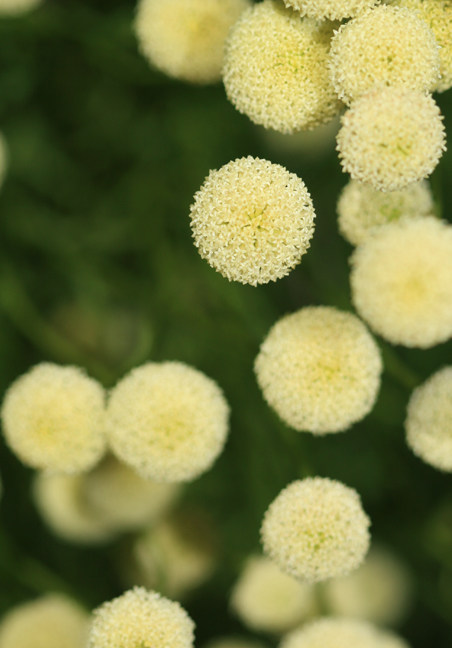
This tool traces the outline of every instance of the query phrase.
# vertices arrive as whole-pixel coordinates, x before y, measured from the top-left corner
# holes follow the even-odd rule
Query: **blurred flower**
[[[246,114],[254,123],[286,133],[312,128],[327,122],[339,112],[341,106],[330,82],[327,64],[328,60],[332,27],[319,25],[316,21],[301,18],[299,14],[285,9],[273,0],[265,0],[246,11],[234,27],[226,44],[223,77],[228,98],[240,112]]]
[[[382,365],[379,349],[364,324],[353,314],[340,311],[334,308],[321,306],[304,308],[279,320],[272,328],[262,344],[255,362],[257,380],[265,399],[286,423],[297,430],[321,434],[344,431],[369,413],[374,405],[380,384]]]
[[[220,80],[223,60],[224,43],[230,28],[237,20],[242,12],[251,5],[249,0],[139,0],[135,23],[135,30],[142,54],[157,68],[172,77],[195,83],[212,83]]]
[[[285,4],[290,7],[301,12],[302,15],[306,15],[310,17],[322,20],[326,18],[332,20],[340,20],[354,16],[370,8],[380,0],[284,0]]]
[[[278,153],[291,154],[307,161],[311,164],[321,162],[326,156],[334,151],[335,147],[335,139],[339,130],[340,120],[338,115],[326,124],[317,127],[311,130],[304,130],[296,132],[292,134],[286,134],[273,130],[262,128],[260,133],[266,145],[274,151]]]
[[[369,548],[370,537],[368,529],[370,521],[362,508],[360,497],[356,491],[337,481],[325,478],[315,477],[293,482],[283,489],[267,510],[261,528],[261,533],[264,550],[284,572],[309,583],[345,576],[361,564]]]
[[[55,472],[76,473],[88,470],[100,459],[105,450],[106,441],[104,432],[105,416],[105,396],[103,387],[95,380],[87,376],[80,368],[71,366],[60,366],[49,363],[40,363],[15,381],[6,392],[1,412],[4,434],[7,443],[22,461],[29,466]]]
[[[191,224],[196,245],[201,255],[213,267],[230,280],[256,285],[276,280],[288,274],[300,261],[302,256],[309,247],[314,228],[313,222],[315,215],[311,198],[302,180],[281,166],[262,159],[247,157],[230,162],[218,170],[211,171],[201,188],[195,195],[195,201],[191,208]]]
[[[7,15],[14,15],[24,13],[40,5],[43,0],[0,0],[0,17],[2,14]]]
[[[151,648],[191,648],[193,641],[194,624],[186,612],[177,602],[173,602],[153,591],[148,591],[143,588],[135,588],[126,592],[122,595],[104,604],[94,611],[94,621],[91,628],[87,648],[137,648],[142,646]]]
[[[445,131],[439,109],[431,96],[400,88],[393,87],[371,91],[356,101],[342,118],[342,126],[337,138],[337,145],[343,169],[351,174],[352,178],[370,184],[376,189],[382,191],[390,191],[399,190],[430,175],[438,163],[445,148]]]

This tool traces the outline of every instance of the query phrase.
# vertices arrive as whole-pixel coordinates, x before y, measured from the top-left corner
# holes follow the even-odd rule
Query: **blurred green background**
[[[231,433],[225,451],[212,470],[187,487],[183,501],[204,505],[218,525],[222,549],[220,565],[212,579],[183,603],[197,624],[197,645],[219,634],[245,632],[228,610],[228,597],[245,555],[259,548],[259,526],[267,505],[289,481],[311,474],[336,478],[357,489],[372,520],[372,538],[386,544],[403,557],[414,573],[416,592],[412,613],[399,631],[417,648],[452,646],[452,479],[416,459],[405,445],[403,427],[406,403],[413,387],[443,365],[452,363],[452,341],[424,352],[382,344],[386,367],[379,401],[370,416],[346,433],[317,438],[285,428],[263,401],[255,382],[252,365],[263,337],[277,318],[308,304],[328,304],[351,310],[347,262],[352,249],[337,232],[335,205],[339,191],[346,182],[334,150],[334,140],[322,156],[281,147],[228,103],[222,85],[197,87],[171,80],[154,70],[139,56],[132,28],[134,0],[46,0],[40,8],[22,17],[0,19],[0,125],[9,146],[10,166],[0,197],[0,386],[3,393],[13,379],[41,360],[78,364],[109,387],[131,367],[149,360],[181,360],[202,370],[219,382],[232,408]],[[200,258],[191,240],[188,208],[209,170],[248,154],[282,164],[305,180],[314,201],[318,219],[311,249],[296,269],[277,283],[256,288],[229,283]],[[127,537],[97,549],[76,547],[51,535],[37,514],[28,493],[33,472],[23,466],[1,443],[0,468],[5,490],[0,507],[0,613],[51,588],[67,591],[91,608],[119,594],[124,588],[117,562]],[[443,219],[451,217],[452,153],[445,154],[431,182]],[[436,97],[445,116],[446,129],[452,133],[451,92]]]

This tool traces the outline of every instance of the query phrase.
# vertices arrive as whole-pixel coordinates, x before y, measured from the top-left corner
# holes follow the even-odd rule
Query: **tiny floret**
[[[139,0],[134,26],[141,53],[150,63],[163,72],[172,77],[190,82],[204,84],[220,81],[223,61],[224,44],[229,31],[244,10],[250,6],[250,0]]]
[[[344,171],[349,173],[353,179],[370,184],[378,191],[392,191],[399,190],[430,175],[438,163],[445,148],[445,131],[439,108],[430,95],[423,94],[403,88],[389,87],[370,92],[358,99],[342,118],[342,126],[337,138],[337,146]]]
[[[302,180],[281,166],[262,159],[247,157],[230,162],[218,170],[211,171],[201,188],[195,195],[194,203],[191,208],[191,225],[196,246],[202,258],[229,280],[255,285],[273,281],[285,276],[297,265],[308,248],[313,234],[315,213],[310,195]]]
[[[266,0],[245,11],[232,30],[226,45],[223,78],[228,98],[240,112],[248,116],[254,123],[285,133],[292,133],[299,130],[310,129],[327,122],[339,112],[341,105],[329,79],[328,62],[332,27],[318,24],[315,20],[301,18],[297,12],[285,9],[274,0]]]
[[[259,385],[267,402],[287,424],[299,431],[307,431],[317,434],[344,431],[371,411],[379,389],[382,364],[379,349],[364,324],[353,314],[340,311],[331,307],[307,307],[295,313],[284,317],[275,324],[264,341],[255,362],[255,369]]]
[[[241,574],[233,589],[231,597],[231,607],[240,618],[242,622],[253,630],[282,634],[298,626],[309,616],[314,614],[316,607],[314,590],[311,585],[299,581],[281,571],[274,562],[263,556],[251,556],[247,561]]]
[[[298,11],[303,15],[320,20],[326,19],[335,20],[341,20],[345,18],[349,18],[359,14],[373,7],[380,0],[284,0],[286,6],[294,9]]]
[[[107,411],[107,427],[112,450],[118,458],[133,468],[145,479],[152,479],[158,482],[176,482],[191,481],[210,468],[222,450],[225,443],[228,430],[229,407],[220,388],[214,381],[198,370],[179,362],[148,363],[131,371],[112,391]]]
[[[452,366],[447,366],[435,373],[424,383],[415,389],[409,401],[405,425],[408,445],[417,456],[427,463],[440,470],[452,472]]]
[[[387,224],[380,228],[360,246],[355,251],[352,257],[351,287],[353,301],[358,312],[373,330],[392,343],[413,347],[427,348],[445,341],[452,336],[452,226],[433,217],[426,217]]]
[[[105,603],[94,611],[94,618],[89,637],[87,648],[192,648],[194,639],[194,624],[186,612],[179,604],[168,599],[153,591],[148,591],[143,588],[136,587],[113,600]]]
[[[429,184],[425,181],[413,184],[401,191],[383,192],[374,190],[372,186],[352,180],[344,188],[339,198],[337,207],[338,215],[338,223],[340,232],[352,245],[359,245],[377,228],[385,224],[403,219],[408,219],[423,216],[434,215],[434,203]]]
[[[43,0],[0,0],[0,15],[17,15],[28,12],[41,4]]]
[[[430,91],[439,80],[439,61],[438,46],[433,33],[425,21],[408,9],[382,5],[341,26],[332,39],[330,66],[332,82],[340,98],[349,105],[358,98],[376,86],[397,86],[421,92]]]
[[[357,492],[339,482],[325,478],[315,477],[293,482],[283,489],[267,510],[261,529],[261,533],[264,550],[275,563],[285,572],[294,577],[311,583],[344,576],[358,567],[368,551],[370,539],[369,528],[370,520],[363,510],[360,498]]]
[[[318,619],[292,632],[284,638],[279,648],[409,648],[408,644],[400,637],[390,632],[383,630],[367,622],[355,619],[332,618]]]
[[[104,430],[105,404],[104,390],[98,382],[88,376],[78,367],[68,366],[64,367],[49,363],[41,363],[19,378],[10,386],[6,393],[1,411],[1,415],[6,442],[23,462],[32,467],[55,472],[76,473],[88,470],[100,459],[104,452],[106,443]]]
[[[67,597],[60,594],[49,594],[14,608],[5,615],[0,624],[0,648],[85,648],[89,627],[90,615],[77,604]]]

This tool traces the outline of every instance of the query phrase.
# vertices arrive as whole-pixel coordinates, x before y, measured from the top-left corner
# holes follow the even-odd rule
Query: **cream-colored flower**
[[[364,324],[353,314],[339,311],[333,307],[305,307],[279,320],[272,328],[263,343],[255,362],[257,380],[267,402],[287,424],[299,431],[309,431],[315,434],[343,431],[366,416],[372,409],[379,389],[382,364],[379,349]]]
[[[371,548],[363,564],[351,574],[341,579],[334,579],[324,584],[323,597],[330,613],[334,615],[359,618],[378,624],[395,624],[401,621],[407,612],[411,599],[411,590],[412,584],[410,575],[405,566],[395,555],[383,548]]]
[[[369,547],[370,537],[368,529],[370,521],[362,508],[360,497],[356,491],[339,482],[325,478],[315,477],[293,482],[283,489],[267,510],[261,528],[261,533],[264,550],[275,563],[286,573],[307,582],[321,581],[346,575],[358,567],[364,559]]]
[[[141,52],[152,65],[172,77],[191,82],[205,84],[220,81],[223,61],[224,43],[230,29],[245,9],[250,6],[250,0],[139,0],[134,27]]]
[[[425,382],[415,389],[409,401],[405,425],[408,445],[416,455],[429,464],[440,470],[452,472],[452,367],[447,366],[435,373]]]
[[[437,42],[440,47],[439,53],[440,63],[440,78],[433,89],[437,91],[442,92],[448,89],[452,86],[452,4],[451,0],[392,0],[391,4],[398,6],[405,7],[413,11],[426,22],[433,32]]]
[[[214,381],[198,370],[179,362],[149,363],[135,369],[122,379],[112,391],[107,410],[107,427],[112,450],[118,458],[133,468],[145,479],[152,479],[158,482],[174,482],[191,481],[210,468],[223,449],[228,431],[229,408],[221,390]]]
[[[337,618],[320,618],[294,631],[285,637],[280,645],[280,648],[409,648],[408,644],[401,638],[394,634],[380,629],[369,623],[360,620]]]
[[[314,614],[316,610],[315,594],[312,586],[301,582],[281,571],[272,561],[265,557],[255,555],[248,559],[241,574],[233,589],[230,602],[232,608],[245,625],[256,631],[264,631],[279,634],[289,631],[301,624],[308,617]]]
[[[335,89],[341,99],[348,105],[376,86],[395,86],[423,92],[433,89],[439,78],[439,61],[438,46],[433,33],[425,21],[418,17],[415,13],[404,8],[382,5],[341,26],[332,39],[330,64],[331,78]]]
[[[195,201],[191,208],[191,225],[195,242],[201,255],[213,267],[230,280],[256,285],[276,280],[286,275],[297,265],[308,248],[313,234],[315,213],[310,195],[301,179],[281,166],[262,159],[247,157],[230,162],[218,170],[211,171],[200,190],[195,195]]]
[[[41,4],[43,0],[0,0],[0,17],[2,14],[7,15],[18,15],[24,13],[33,9]]]
[[[358,181],[371,184],[376,190],[385,191],[399,190],[430,175],[436,166],[445,148],[445,131],[439,109],[431,96],[401,88],[389,87],[372,91],[357,100],[342,118],[342,126],[337,138],[337,145],[343,169]]]
[[[373,7],[380,0],[284,0],[286,6],[291,7],[299,12],[303,15],[320,20],[326,19],[335,20],[340,20],[357,15]]]
[[[313,128],[330,120],[339,112],[341,105],[329,79],[328,63],[332,26],[319,25],[315,20],[302,19],[298,13],[285,9],[274,0],[265,0],[245,12],[233,28],[226,44],[223,77],[227,96],[237,109],[248,116],[254,123],[286,133]]]
[[[87,648],[191,648],[193,644],[194,624],[186,612],[177,602],[173,602],[153,591],[148,591],[143,588],[135,588],[126,592],[122,595],[104,604],[94,611],[94,618],[89,637]]]
[[[90,615],[77,604],[67,597],[60,594],[50,594],[13,608],[2,618],[0,625],[0,648],[85,648],[89,627]]]
[[[105,399],[104,390],[98,382],[88,376],[78,367],[68,366],[64,367],[49,363],[40,363],[16,380],[7,390],[2,407],[1,415],[6,442],[24,463],[35,468],[56,472],[76,473],[88,470],[100,459],[105,450]]]
[[[341,193],[337,206],[339,231],[352,245],[359,245],[377,228],[390,222],[422,216],[432,215],[434,211],[434,203],[429,184],[425,181],[413,184],[401,191],[384,192],[376,191],[373,187],[351,179]]]
[[[411,347],[427,348],[445,341],[452,336],[452,226],[431,216],[387,224],[380,228],[360,246],[355,251],[352,257],[351,287],[353,301],[358,312],[374,331],[394,344],[400,344]]]

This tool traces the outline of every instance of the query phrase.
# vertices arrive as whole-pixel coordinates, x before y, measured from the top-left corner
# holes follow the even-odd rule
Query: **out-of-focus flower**
[[[43,0],[0,0],[0,16],[4,15],[9,16],[18,15],[29,11],[33,9],[41,4]]]

